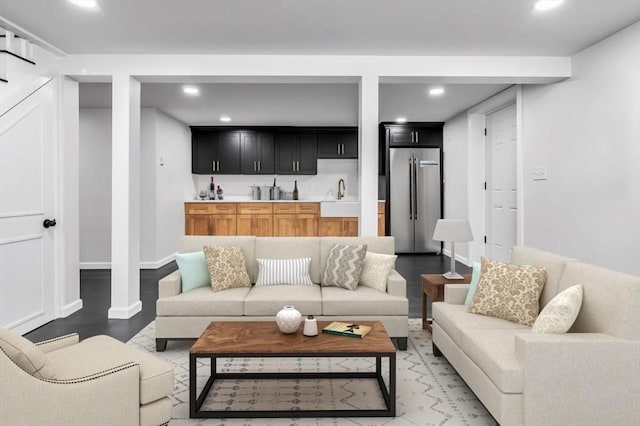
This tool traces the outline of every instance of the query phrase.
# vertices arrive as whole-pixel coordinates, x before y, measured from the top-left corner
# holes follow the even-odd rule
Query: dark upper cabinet
[[[316,133],[311,133],[298,132],[294,133],[280,133],[275,135],[275,173],[289,175],[313,175],[317,174],[317,137]]]
[[[243,131],[241,134],[241,144],[242,174],[274,174],[275,166],[275,145],[273,133],[248,131]]]
[[[317,138],[318,150],[318,158],[358,158],[358,134],[356,130],[349,130],[347,131],[336,131],[318,132]]]
[[[418,123],[396,124],[387,124],[383,126],[387,129],[388,146],[417,146],[442,147],[442,133],[444,123],[437,122],[431,123]]]
[[[206,129],[192,129],[192,173],[197,174],[240,174],[240,132],[234,131],[221,131]]]

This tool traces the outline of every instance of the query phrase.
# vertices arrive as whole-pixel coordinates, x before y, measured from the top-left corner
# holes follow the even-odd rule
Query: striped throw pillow
[[[259,270],[255,285],[258,286],[283,285],[314,285],[309,274],[309,269],[311,258],[307,257],[305,258],[279,259],[256,259]]]

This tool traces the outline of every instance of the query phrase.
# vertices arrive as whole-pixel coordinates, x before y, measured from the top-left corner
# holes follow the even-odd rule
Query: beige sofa
[[[387,278],[387,293],[359,285],[355,291],[334,287],[280,285],[231,289],[215,292],[208,286],[182,293],[179,269],[160,280],[155,329],[157,351],[164,351],[168,340],[197,338],[211,321],[274,321],[276,313],[285,305],[293,305],[304,315],[313,315],[320,321],[340,320],[354,321],[380,320],[388,333],[402,350],[406,349],[408,330],[408,301],[406,297],[406,280],[394,269]],[[257,267],[256,258],[288,258],[311,257],[310,274],[313,283],[319,283],[330,248],[335,244],[367,244],[368,251],[386,254],[395,254],[394,237],[317,237],[185,236],[180,239],[180,252],[193,252],[202,250],[204,246],[240,246],[244,254],[248,272],[253,283],[257,278]]]
[[[433,343],[435,356],[444,355],[498,422],[504,426],[603,425],[640,425],[640,278],[608,270],[554,254],[526,247],[513,247],[512,263],[547,268],[547,280],[540,299],[541,308],[559,292],[573,285],[583,285],[583,302],[580,313],[568,334],[534,334],[529,327],[504,320],[468,313],[464,301],[469,285],[446,285],[445,302],[433,303]]]

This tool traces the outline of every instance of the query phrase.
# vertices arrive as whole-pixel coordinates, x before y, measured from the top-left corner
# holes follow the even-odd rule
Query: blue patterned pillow
[[[325,268],[323,272],[321,283],[324,286],[334,286],[352,290],[356,290],[361,274],[364,260],[367,250],[367,245],[342,245],[336,244],[330,249]]]

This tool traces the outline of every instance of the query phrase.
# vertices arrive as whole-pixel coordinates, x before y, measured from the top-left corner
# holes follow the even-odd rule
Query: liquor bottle
[[[219,184],[217,187],[217,188],[216,192],[218,200],[223,200],[223,190]]]
[[[297,181],[298,180],[294,181],[294,189],[292,195],[293,200],[298,200],[299,198],[299,193],[297,185]]]
[[[214,201],[216,193],[216,189],[213,176],[211,176],[210,188],[209,193],[209,199]]]

